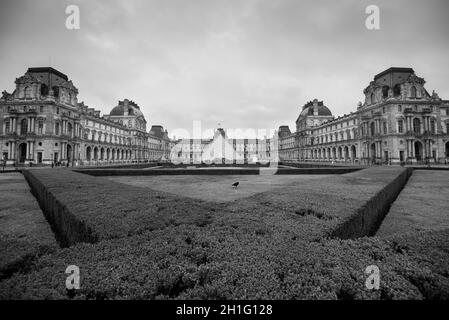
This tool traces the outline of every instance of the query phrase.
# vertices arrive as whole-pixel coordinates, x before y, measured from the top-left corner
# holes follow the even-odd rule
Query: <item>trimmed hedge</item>
[[[73,264],[80,267],[81,287],[74,299],[424,299],[448,299],[449,292],[447,242],[449,238],[449,232],[427,233],[385,241],[378,238],[362,238],[355,240],[325,240],[311,242],[280,237],[276,234],[249,232],[231,227],[211,225],[205,228],[192,225],[179,225],[131,237],[124,241],[117,239],[105,241],[95,244],[81,244],[41,258],[29,274],[18,274],[0,283],[0,299],[69,299],[70,295],[65,288],[65,267]],[[365,268],[371,265],[379,266],[381,279],[380,290],[367,291]]]
[[[58,238],[63,246],[69,246],[78,242],[85,242],[94,243],[103,239],[119,238],[141,233],[148,230],[161,229],[173,224],[192,224],[203,225],[208,223],[215,208],[216,204],[209,204],[196,200],[183,198],[165,193],[122,184],[103,179],[80,174],[64,169],[41,169],[37,170],[23,170],[25,175],[48,220],[55,231]]]
[[[23,176],[19,173],[5,173],[0,178],[0,279],[6,278],[16,271],[26,269],[35,258],[43,254],[55,251],[58,247],[56,240],[36,201],[30,192],[29,188]]]
[[[205,225],[214,221],[223,224],[231,223],[245,225],[251,222],[257,223],[261,221],[285,231],[287,229],[301,237],[311,239],[319,238],[326,234],[343,237],[356,237],[370,234],[383,216],[387,204],[382,204],[384,200],[392,201],[393,197],[384,197],[397,191],[410,169],[397,168],[380,168],[376,167],[349,174],[318,179],[311,185],[292,186],[261,193],[229,203],[219,204],[191,199],[149,189],[122,184],[101,178],[84,175],[63,169],[32,170],[24,172],[44,211],[63,245],[68,246],[78,242],[87,242],[94,243],[101,240],[128,236],[150,230],[162,229],[172,224],[188,224]]]
[[[314,179],[312,183],[307,185],[293,185],[286,188],[273,190],[255,195],[229,204],[225,208],[231,212],[229,216],[243,224],[250,219],[265,221],[270,226],[290,230],[299,237],[306,238],[310,240],[318,239],[326,235],[330,237],[349,238],[372,235],[380,224],[389,206],[403,186],[412,170],[399,167],[373,167],[344,175],[332,176],[321,179]]]
[[[279,165],[281,165],[300,168],[329,168],[334,167],[332,168],[347,167],[347,166],[354,167],[365,168],[366,166],[359,165],[352,163],[333,163],[335,164],[329,163],[324,163],[304,162],[279,162]]]
[[[95,244],[79,243],[38,259],[29,272],[16,274],[0,283],[0,299],[67,299],[71,297],[65,290],[66,266],[75,264],[81,269],[81,290],[75,294],[75,299],[410,299],[449,299],[449,257],[447,249],[449,230],[397,237],[386,240],[375,237],[346,240],[327,238],[340,226],[362,212],[361,208],[371,204],[373,216],[381,209],[371,198],[388,199],[383,190],[396,190],[408,171],[402,168],[376,168],[314,180],[312,185],[300,185],[258,194],[248,198],[221,205],[177,197],[142,188],[128,186],[64,170],[37,170],[28,172],[71,211],[78,220],[94,228],[95,234],[101,235]],[[365,288],[365,268],[370,265],[377,265],[381,273],[381,290],[371,292]],[[142,204],[149,203],[158,208],[157,196],[163,197],[169,209],[159,216],[155,210],[142,209]],[[101,211],[95,212],[89,208],[99,198]],[[355,235],[368,231],[364,226],[352,229]],[[128,216],[125,208],[133,208],[132,213]],[[82,206],[76,206],[84,197],[85,201]],[[179,208],[185,209],[180,214],[176,213]]]
[[[361,208],[347,218],[336,228],[332,234],[333,237],[346,238],[352,238],[375,234],[381,224],[391,205],[395,200],[406,184],[413,171],[409,167],[398,174],[396,170],[389,172],[393,175],[393,179],[368,200]],[[372,173],[378,174],[383,173],[387,173],[387,171],[373,170]]]
[[[178,168],[174,169],[156,169],[150,170],[128,169],[76,169],[75,172],[96,176],[135,176],[158,175],[257,175],[261,174],[261,169],[257,168],[244,168],[222,169],[218,168],[214,169],[189,169]],[[276,168],[276,174],[302,174],[306,175],[313,174],[322,174],[326,175],[331,174],[343,174],[352,172],[362,169],[359,167],[324,167],[322,168]]]

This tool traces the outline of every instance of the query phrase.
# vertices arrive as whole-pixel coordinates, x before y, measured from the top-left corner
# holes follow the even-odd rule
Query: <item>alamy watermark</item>
[[[80,28],[80,10],[78,6],[76,5],[70,5],[66,7],[65,12],[68,15],[65,22],[65,25],[68,30],[79,30]]]
[[[380,271],[377,265],[369,265],[365,270],[365,274],[369,275],[368,276],[365,282],[365,285],[368,290],[379,290],[380,286]]]
[[[365,12],[368,15],[365,21],[365,25],[368,30],[379,30],[380,28],[380,10],[378,6],[376,5],[370,5],[366,7]]]
[[[67,291],[68,290],[76,290],[80,289],[80,270],[78,266],[74,265],[70,265],[66,268],[65,273],[70,275],[66,278],[66,282],[65,282]]]

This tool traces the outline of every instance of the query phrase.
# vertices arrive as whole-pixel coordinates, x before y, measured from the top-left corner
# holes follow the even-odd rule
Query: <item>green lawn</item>
[[[134,186],[142,187],[174,194],[181,196],[216,202],[226,202],[248,197],[255,194],[285,187],[296,185],[302,185],[306,186],[316,183],[316,179],[327,179],[330,175],[178,175],[174,176],[128,176],[108,177],[109,180]],[[239,181],[239,184],[237,188],[232,187],[232,183]]]

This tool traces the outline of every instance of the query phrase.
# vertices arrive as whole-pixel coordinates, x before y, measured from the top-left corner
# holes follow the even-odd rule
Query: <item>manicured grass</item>
[[[315,179],[326,179],[330,176],[324,175],[206,175],[181,175],[177,176],[131,176],[107,177],[109,180],[134,186],[143,187],[179,195],[180,196],[216,202],[225,202],[248,197],[254,194],[295,185],[308,185],[316,183]],[[238,180],[239,184],[236,189],[231,185]]]
[[[55,238],[36,200],[31,193],[28,185],[23,176],[19,173],[5,173],[0,175],[0,279],[6,277],[16,271],[26,267],[28,263],[38,256],[48,252],[52,252],[58,248]]]
[[[392,206],[389,212],[377,233],[378,236],[389,236],[401,233],[414,233],[421,230],[441,230],[449,228],[449,171],[415,170],[412,176],[406,186]]]

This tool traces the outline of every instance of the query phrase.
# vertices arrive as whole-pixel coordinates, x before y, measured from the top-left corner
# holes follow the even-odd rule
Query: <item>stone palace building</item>
[[[135,102],[125,99],[112,109],[110,114],[101,116],[99,111],[89,107],[77,99],[78,91],[66,75],[50,67],[30,68],[25,74],[15,80],[16,88],[12,93],[3,91],[0,101],[0,153],[7,164],[47,164],[57,163],[73,165],[95,165],[119,163],[143,162],[168,159],[173,142],[168,138],[168,132],[159,125],[152,126],[151,130],[147,133],[147,122],[139,107]]]
[[[172,149],[170,159],[173,163],[182,164],[237,164],[260,163],[270,162],[270,160],[273,155],[273,146],[272,139],[243,139],[231,138],[226,135],[226,130],[222,128],[218,128],[215,132],[213,137],[208,139],[179,139]]]
[[[259,139],[255,138],[251,139],[243,139],[231,138],[226,134],[226,130],[222,128],[218,128],[215,132],[213,137],[208,139],[179,139],[172,149],[170,160],[174,163],[191,164],[237,164],[260,163],[265,163],[270,162],[274,152],[273,139]]]
[[[393,67],[377,74],[364,90],[365,99],[364,104],[360,102],[355,112],[338,117],[334,117],[329,109],[323,102],[316,99],[303,105],[296,122],[296,131],[292,133],[287,126],[281,126],[278,132],[280,161],[328,161],[339,162],[384,163],[420,162],[425,161],[444,163],[449,160],[449,101],[440,99],[436,93],[429,94],[424,86],[425,82],[423,78],[416,76],[413,69]]]

